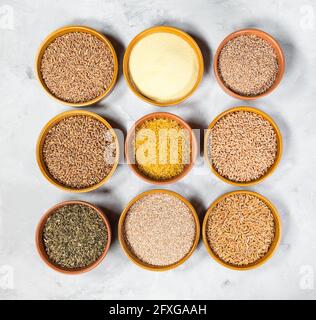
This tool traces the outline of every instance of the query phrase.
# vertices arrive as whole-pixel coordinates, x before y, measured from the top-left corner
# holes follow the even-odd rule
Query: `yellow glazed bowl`
[[[272,118],[261,110],[252,107],[242,106],[238,106],[240,107],[235,107],[227,110],[218,115],[211,123],[208,128],[205,134],[204,141],[204,156],[212,171],[219,179],[225,182],[235,186],[247,186],[254,185],[259,183],[272,174],[278,165],[281,159],[283,146],[281,133],[278,127]],[[255,113],[261,116],[270,123],[274,130],[276,134],[277,144],[277,152],[275,161],[265,174],[255,180],[247,182],[238,182],[232,181],[220,175],[214,167],[209,158],[208,153],[208,142],[210,131],[215,125],[218,120],[230,113],[236,112],[239,111],[246,111]]]
[[[258,193],[246,190],[240,190],[236,191],[230,192],[224,194],[214,201],[208,209],[206,213],[203,221],[202,230],[202,234],[203,242],[208,252],[213,259],[217,262],[223,266],[231,269],[240,271],[253,269],[258,267],[262,265],[266,262],[272,257],[276,250],[280,242],[281,236],[281,223],[279,215],[274,205],[267,199]],[[265,256],[258,260],[252,263],[245,266],[238,266],[227,263],[220,259],[212,250],[208,242],[206,234],[207,221],[211,212],[216,205],[226,197],[235,194],[246,194],[254,196],[258,198],[266,204],[270,209],[273,215],[275,224],[275,236],[273,241],[268,251]]]
[[[198,216],[194,208],[188,200],[179,194],[170,190],[158,189],[143,192],[130,201],[125,208],[120,217],[118,228],[118,235],[120,244],[124,252],[131,261],[140,267],[147,270],[154,271],[165,271],[173,269],[181,265],[192,255],[198,244],[200,236],[200,225]],[[131,206],[136,202],[146,196],[155,193],[164,193],[176,197],[185,203],[191,211],[195,222],[196,229],[194,242],[189,252],[182,259],[177,262],[167,266],[156,266],[148,264],[142,261],[135,256],[131,251],[128,245],[125,240],[124,233],[124,224],[126,216]]]
[[[56,30],[47,36],[45,40],[42,43],[38,51],[36,58],[36,70],[37,78],[45,92],[50,96],[59,102],[69,106],[76,107],[80,107],[89,106],[98,102],[107,96],[112,90],[116,82],[117,77],[118,73],[118,61],[116,53],[114,48],[110,41],[101,33],[91,28],[83,26],[67,26]],[[52,94],[47,87],[42,77],[41,70],[41,61],[44,53],[47,48],[56,38],[68,33],[72,33],[75,32],[82,32],[90,34],[96,37],[108,46],[113,56],[114,64],[114,72],[112,81],[109,87],[99,96],[91,100],[84,102],[73,103],[62,100]]]
[[[65,191],[77,193],[88,192],[94,190],[98,188],[106,182],[112,176],[114,172],[117,167],[119,160],[119,145],[117,136],[115,132],[109,123],[105,119],[98,115],[92,112],[81,110],[71,110],[59,114],[53,118],[45,125],[40,134],[37,143],[36,150],[36,154],[37,162],[41,172],[48,181],[57,187]],[[98,183],[92,186],[86,188],[78,189],[72,188],[64,185],[57,181],[52,177],[48,171],[44,162],[43,157],[42,150],[46,135],[51,128],[59,122],[64,119],[68,117],[75,116],[79,115],[92,117],[99,121],[103,124],[109,129],[113,136],[115,140],[116,148],[116,158],[112,168],[109,174],[105,177]]]
[[[199,85],[203,77],[204,69],[204,63],[202,54],[200,49],[198,45],[195,41],[190,35],[183,31],[179,29],[173,27],[167,26],[156,26],[145,30],[139,34],[131,41],[126,50],[124,55],[123,64],[123,71],[125,79],[129,87],[134,93],[138,97],[147,102],[157,106],[167,106],[176,105],[182,102],[192,95]],[[199,67],[198,75],[197,80],[193,88],[185,95],[179,99],[165,102],[161,102],[153,100],[149,98],[142,94],[134,84],[131,76],[129,70],[129,61],[131,53],[135,45],[141,40],[149,35],[156,33],[161,33],[161,32],[174,34],[180,37],[188,43],[192,47],[195,52],[198,59]]]

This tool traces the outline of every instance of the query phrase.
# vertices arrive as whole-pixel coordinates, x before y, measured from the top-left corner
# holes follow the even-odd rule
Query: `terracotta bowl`
[[[188,34],[180,29],[168,26],[156,26],[151,28],[147,29],[140,33],[131,41],[126,50],[124,56],[123,65],[123,69],[124,77],[129,87],[136,96],[145,101],[151,104],[162,107],[167,106],[175,105],[179,104],[185,100],[190,97],[197,88],[201,82],[203,77],[204,69],[204,63],[202,54],[200,49],[198,45],[194,39]],[[153,34],[158,32],[169,33],[179,36],[189,44],[195,52],[199,63],[199,68],[197,80],[193,88],[186,94],[182,97],[178,99],[170,101],[165,102],[161,102],[153,100],[142,94],[138,89],[134,83],[130,74],[129,69],[129,61],[131,53],[135,45],[141,40],[149,35]]]
[[[125,145],[125,149],[126,159],[129,166],[136,175],[143,180],[149,183],[157,185],[162,185],[174,183],[178,181],[184,177],[192,168],[196,159],[197,153],[197,145],[196,138],[191,128],[184,120],[177,116],[173,114],[164,112],[157,112],[146,115],[135,122],[135,123],[129,131],[126,138]],[[190,133],[190,146],[191,148],[190,163],[186,165],[182,173],[177,176],[164,180],[155,180],[148,177],[141,172],[133,160],[133,144],[135,136],[135,129],[140,125],[146,121],[154,118],[165,118],[173,120],[177,122]]]
[[[198,216],[194,208],[190,202],[185,198],[179,194],[170,190],[158,189],[143,192],[130,201],[125,208],[120,217],[118,228],[118,235],[121,247],[128,258],[134,263],[140,267],[147,270],[154,271],[165,271],[173,269],[179,266],[185,262],[192,255],[198,244],[200,237],[200,225]],[[146,196],[155,193],[165,193],[172,196],[176,197],[185,203],[191,211],[194,219],[196,228],[195,239],[193,244],[190,250],[182,259],[177,262],[167,266],[154,266],[144,262],[137,257],[133,254],[125,240],[124,231],[124,224],[126,216],[131,206],[136,202]]]
[[[238,99],[243,100],[252,100],[260,98],[267,95],[273,91],[277,87],[281,81],[284,74],[285,66],[285,59],[282,48],[276,40],[272,36],[265,32],[261,30],[255,29],[244,29],[237,31],[230,34],[221,42],[215,54],[213,67],[216,80],[225,92],[231,96]],[[276,54],[279,67],[277,76],[272,86],[266,91],[258,95],[254,96],[244,96],[237,93],[227,87],[224,82],[221,76],[218,68],[218,64],[219,56],[224,46],[231,40],[242,35],[255,35],[261,38],[269,43],[274,49]]]
[[[64,191],[78,193],[85,192],[89,192],[98,188],[108,181],[113,174],[117,167],[119,160],[119,144],[118,139],[113,129],[109,123],[103,118],[95,113],[83,110],[72,110],[61,113],[53,118],[45,125],[40,134],[37,143],[36,150],[36,154],[37,162],[41,172],[47,180],[55,186],[63,190]],[[73,188],[66,186],[62,184],[53,177],[49,172],[43,159],[43,155],[42,151],[46,136],[48,132],[52,127],[65,118],[80,115],[88,116],[92,117],[104,124],[111,132],[114,138],[116,145],[116,158],[112,168],[109,174],[105,177],[98,183],[92,186],[84,188],[78,189]]]
[[[236,191],[230,192],[224,194],[214,201],[208,209],[203,220],[202,231],[203,242],[208,252],[213,259],[221,265],[231,269],[241,271],[253,269],[258,267],[262,265],[266,262],[272,257],[276,250],[280,242],[281,236],[281,223],[279,215],[274,205],[267,199],[261,195],[255,192],[244,190],[240,190]],[[207,222],[210,214],[214,207],[221,201],[228,196],[232,195],[234,194],[246,194],[254,196],[258,198],[262,201],[268,206],[272,213],[274,217],[275,227],[275,236],[271,245],[267,253],[260,259],[250,264],[243,266],[238,266],[227,263],[220,259],[212,250],[209,244],[207,239],[206,232]]]
[[[262,111],[258,109],[252,107],[242,106],[238,106],[240,107],[235,107],[227,110],[218,115],[211,123],[208,128],[205,134],[204,143],[204,156],[206,161],[214,174],[221,180],[229,184],[236,186],[244,187],[257,184],[261,182],[268,177],[274,172],[281,160],[283,147],[282,138],[281,132],[277,125],[271,117]],[[219,120],[225,116],[230,113],[236,112],[239,111],[246,111],[255,113],[261,116],[270,123],[274,130],[276,134],[277,144],[277,150],[275,162],[273,164],[267,171],[266,173],[257,179],[247,182],[238,182],[230,180],[227,178],[220,175],[210,160],[208,154],[208,141],[211,130]]]
[[[45,263],[51,268],[56,271],[67,274],[79,274],[87,272],[93,269],[98,266],[105,257],[109,249],[111,241],[112,235],[110,223],[104,213],[97,207],[90,203],[82,201],[65,201],[55,205],[47,211],[42,217],[39,222],[36,230],[36,234],[35,238],[37,250],[40,256]],[[91,208],[97,212],[103,221],[106,226],[108,234],[108,240],[101,256],[94,262],[86,267],[74,269],[72,268],[64,268],[56,264],[50,260],[46,252],[43,242],[43,231],[48,218],[58,209],[64,206],[71,204],[79,204],[87,206]]]
[[[42,87],[48,95],[57,101],[63,104],[74,107],[81,107],[88,106],[94,104],[98,102],[104,98],[111,92],[115,85],[118,73],[118,61],[116,53],[114,48],[110,41],[101,33],[91,28],[83,26],[67,26],[56,30],[47,36],[46,38],[42,43],[38,51],[36,58],[36,64],[35,66],[36,70],[37,78]],[[52,94],[46,85],[42,77],[41,70],[41,61],[44,53],[47,48],[56,38],[68,33],[72,33],[74,32],[81,32],[90,34],[94,36],[100,40],[108,46],[113,56],[114,64],[114,72],[112,81],[108,88],[99,96],[91,100],[85,102],[81,102],[75,103],[65,101],[59,98]]]

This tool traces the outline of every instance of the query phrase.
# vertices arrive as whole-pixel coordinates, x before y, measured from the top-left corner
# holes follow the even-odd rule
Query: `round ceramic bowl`
[[[120,244],[124,252],[129,259],[134,263],[140,267],[147,270],[154,271],[165,271],[173,269],[179,266],[185,262],[192,255],[198,244],[200,237],[200,225],[198,216],[194,208],[188,200],[179,194],[175,192],[169,190],[159,189],[151,190],[142,193],[137,196],[128,203],[121,215],[119,220],[118,231],[118,235]],[[182,259],[177,262],[167,266],[156,266],[145,263],[136,256],[133,253],[126,242],[124,234],[124,225],[126,216],[131,206],[136,202],[146,196],[155,193],[164,193],[176,197],[185,203],[191,211],[195,222],[196,229],[194,242],[190,250]]]
[[[164,112],[157,112],[146,115],[138,120],[134,124],[127,134],[125,145],[125,153],[127,162],[129,166],[136,175],[144,181],[152,184],[159,185],[171,184],[176,182],[183,178],[192,168],[196,159],[197,153],[197,145],[196,138],[191,128],[184,120],[177,116],[173,114]],[[135,138],[135,129],[143,123],[148,120],[154,119],[156,118],[165,118],[173,120],[179,123],[184,129],[188,130],[190,137],[190,146],[191,152],[190,159],[190,163],[186,165],[182,173],[177,176],[173,177],[169,179],[161,180],[155,180],[148,177],[141,172],[137,167],[137,165],[133,159],[135,159],[134,155],[133,146]]]
[[[36,58],[36,72],[38,80],[43,88],[47,94],[59,102],[69,106],[76,107],[81,107],[88,106],[94,104],[98,102],[107,96],[112,90],[116,82],[117,77],[118,73],[118,61],[116,53],[114,48],[110,41],[104,35],[97,31],[91,28],[83,26],[67,26],[56,30],[47,36],[45,40],[42,43],[38,51]],[[112,81],[108,88],[99,96],[91,100],[85,102],[81,102],[75,103],[65,101],[57,97],[50,92],[44,81],[42,77],[41,70],[41,61],[44,53],[47,48],[56,38],[68,33],[72,33],[74,32],[81,32],[90,34],[94,36],[100,40],[108,46],[113,56],[114,64],[114,72]]]
[[[65,201],[55,205],[51,208],[43,215],[38,224],[36,231],[35,239],[37,250],[44,263],[54,270],[66,274],[72,274],[72,275],[84,273],[89,271],[93,269],[98,266],[105,257],[109,249],[111,241],[112,236],[111,227],[109,222],[107,218],[101,210],[97,207],[90,203],[83,201]],[[64,268],[56,264],[50,260],[46,252],[45,247],[43,241],[43,231],[46,223],[49,217],[54,214],[56,210],[66,205],[71,205],[73,204],[79,204],[87,206],[91,208],[97,212],[104,223],[107,229],[108,235],[108,240],[103,252],[101,256],[94,262],[86,267],[74,269],[72,268]]]
[[[242,186],[242,187],[254,185],[259,183],[265,179],[272,174],[278,165],[281,159],[283,146],[281,133],[278,127],[272,118],[261,110],[252,107],[242,106],[238,106],[240,107],[235,107],[227,110],[218,115],[211,123],[208,128],[205,134],[204,141],[204,157],[212,171],[218,178],[225,182],[235,186]],[[218,120],[230,113],[236,112],[237,111],[247,111],[255,113],[261,116],[270,123],[274,130],[276,134],[277,144],[277,152],[275,161],[265,174],[258,178],[258,179],[247,182],[238,182],[230,180],[220,175],[213,165],[208,156],[208,142],[210,131],[215,125]]]
[[[260,98],[270,93],[278,86],[281,81],[284,74],[285,66],[285,59],[282,48],[276,40],[272,36],[261,30],[255,29],[243,29],[238,31],[237,31],[230,34],[221,42],[215,54],[213,68],[214,66],[214,71],[215,77],[217,81],[224,91],[231,96],[238,99],[243,100],[252,100]],[[274,83],[268,90],[258,95],[254,96],[244,96],[237,93],[232,90],[226,86],[221,76],[218,68],[218,64],[219,56],[224,46],[231,40],[242,35],[255,35],[261,38],[269,43],[274,49],[277,57],[277,61],[279,66],[278,73]]]
[[[105,119],[98,115],[92,112],[81,110],[71,110],[59,114],[53,118],[45,125],[40,134],[37,143],[36,150],[36,154],[37,162],[41,172],[47,180],[55,186],[65,191],[70,192],[79,193],[84,192],[88,192],[96,189],[108,181],[113,174],[117,167],[119,160],[119,144],[117,136],[115,132],[109,123]],[[115,139],[116,147],[116,158],[112,168],[109,174],[105,177],[98,183],[92,186],[84,188],[78,189],[72,188],[64,185],[57,181],[49,172],[47,168],[43,159],[43,155],[42,151],[46,136],[49,130],[55,125],[62,120],[68,117],[75,116],[79,115],[88,116],[92,117],[97,120],[104,124],[110,131]]]
[[[147,102],[157,106],[167,106],[176,105],[182,102],[191,96],[197,88],[202,80],[204,71],[204,63],[202,54],[200,49],[198,45],[194,39],[190,35],[183,31],[179,29],[173,27],[167,26],[156,26],[145,30],[139,34],[131,41],[126,50],[124,55],[123,64],[123,71],[125,79],[128,85],[135,95]],[[180,37],[184,40],[192,47],[195,52],[198,59],[199,64],[199,68],[197,80],[193,88],[189,92],[179,99],[165,102],[161,102],[153,100],[147,97],[140,92],[134,83],[130,74],[129,69],[129,61],[131,53],[135,45],[141,40],[147,36],[156,33],[163,33],[170,33],[176,35]]]
[[[202,234],[203,242],[208,252],[213,259],[221,265],[231,269],[240,271],[253,269],[258,267],[262,265],[266,262],[272,257],[276,250],[280,242],[281,236],[281,223],[279,215],[274,205],[267,199],[258,193],[246,190],[239,190],[237,191],[229,192],[224,194],[214,201],[208,209],[206,213],[203,221],[202,230]],[[272,213],[274,217],[275,227],[275,236],[273,241],[267,253],[260,259],[250,264],[243,266],[238,266],[227,263],[220,259],[212,250],[208,242],[206,234],[207,221],[212,210],[218,203],[228,196],[229,196],[234,194],[246,194],[254,196],[258,198],[262,201],[268,206]]]

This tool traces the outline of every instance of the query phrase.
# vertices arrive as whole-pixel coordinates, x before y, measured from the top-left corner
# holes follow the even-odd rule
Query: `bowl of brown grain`
[[[283,51],[277,40],[267,33],[261,30],[255,29],[242,29],[228,35],[220,44],[215,54],[213,67],[216,80],[224,91],[235,98],[243,100],[251,100],[260,98],[272,92],[280,83],[283,77],[285,68],[285,59]]]
[[[247,270],[259,267],[270,259],[274,254],[279,244],[281,236],[281,224],[279,215],[275,206],[267,199],[261,195],[255,192],[244,190],[239,190],[232,192],[226,193],[213,202],[207,211],[203,221],[202,234],[204,244],[208,252],[213,259],[220,264],[228,268],[235,270]]]
[[[68,26],[56,30],[47,36],[39,48],[36,60],[36,71],[37,77],[42,87],[47,94],[59,102],[74,107],[81,107],[91,105],[96,103],[107,96],[112,90],[116,82],[118,71],[118,59],[114,48],[109,39],[99,32],[91,28],[83,26]]]

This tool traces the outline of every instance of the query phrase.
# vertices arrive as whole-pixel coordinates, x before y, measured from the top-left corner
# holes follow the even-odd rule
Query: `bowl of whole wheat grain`
[[[280,44],[270,35],[262,30],[254,29],[244,29],[229,34],[220,44],[215,54],[213,67],[215,76],[217,81],[225,92],[238,99],[245,100],[253,100],[264,96],[270,93],[278,86],[282,79],[285,67],[285,58]]]
[[[36,59],[36,69],[37,77],[41,85],[48,95],[60,102],[67,105],[75,107],[79,107],[91,105],[96,103],[107,96],[113,88],[117,79],[118,69],[118,59],[114,48],[109,39],[99,32],[93,29],[82,26],[68,26],[59,29],[51,33],[43,42],[39,49]]]

